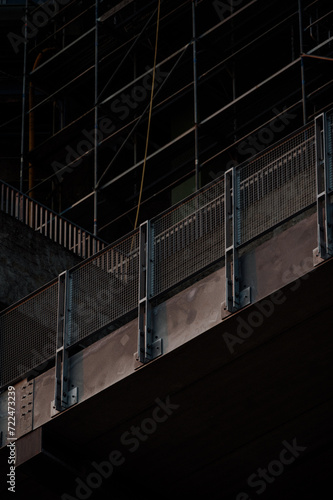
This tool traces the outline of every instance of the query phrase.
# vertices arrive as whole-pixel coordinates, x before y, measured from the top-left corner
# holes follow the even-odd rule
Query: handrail
[[[5,182],[0,180],[0,210],[5,213],[15,218],[27,226],[49,238],[53,241],[68,249],[80,257],[87,258],[93,255],[105,247],[107,243],[101,239],[48,208]]]
[[[147,272],[151,280],[148,300],[159,299],[175,287],[226,258],[229,250],[227,223],[229,218],[233,225],[235,251],[303,211],[310,209],[316,203],[316,171],[318,167],[316,159],[316,143],[319,131],[310,123],[233,169],[234,182],[231,187],[227,177],[230,171],[187,198],[150,220],[149,238],[144,245],[141,240],[141,229],[133,231],[86,259],[68,271],[69,288],[68,327],[69,346],[73,346],[98,332],[107,331],[110,325],[123,318],[132,318],[140,303],[139,288],[139,276]],[[38,362],[30,359],[29,352],[38,350],[42,344],[45,350],[40,353],[40,364],[54,357],[58,320],[58,281],[54,280],[0,314],[0,326],[3,348],[0,352],[0,388],[38,368]],[[93,241],[93,236],[79,228],[5,183],[0,182],[0,208],[40,232],[44,233],[59,243],[65,243],[64,229],[71,224],[71,243],[67,232],[66,242],[73,251],[81,249],[83,240]],[[330,156],[333,146],[333,112],[329,112],[327,131],[326,128],[328,152],[327,158],[328,192],[333,191],[333,163]],[[142,270],[142,254],[149,245],[151,255]],[[17,348],[14,361],[5,347],[14,343]],[[231,197],[236,210],[231,214],[229,204]]]

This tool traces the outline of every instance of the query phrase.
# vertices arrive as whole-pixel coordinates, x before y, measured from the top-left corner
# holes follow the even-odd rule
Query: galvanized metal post
[[[69,380],[69,370],[68,349],[69,345],[68,332],[70,305],[70,281],[69,272],[65,271],[59,275],[58,282],[58,315],[57,338],[56,347],[55,370],[55,398],[51,405],[51,416],[71,406],[77,402],[77,388],[71,387]]]
[[[151,303],[151,299],[153,295],[153,247],[154,238],[153,233],[153,227],[150,221],[146,221],[140,225],[139,242],[139,293],[138,316],[138,351],[137,360],[141,363],[145,363],[153,359],[162,354],[162,340],[154,336],[153,325],[153,308]]]
[[[240,285],[241,281],[238,248],[240,244],[239,234],[240,228],[239,210],[240,198],[240,183],[238,171],[234,167],[226,172],[224,176],[225,196],[225,272],[226,294],[225,309],[230,312],[234,312],[250,303],[250,287],[241,290]]]
[[[316,161],[317,209],[317,226],[318,248],[314,250],[314,255],[321,260],[333,255],[333,235],[332,226],[333,222],[332,177],[332,124],[328,122],[327,115],[324,113],[315,118]]]
[[[237,246],[236,237],[237,230],[236,225],[236,200],[235,177],[235,169],[232,168],[225,173],[225,253],[225,268],[226,290],[226,307],[229,312],[233,312],[239,308],[239,271]]]

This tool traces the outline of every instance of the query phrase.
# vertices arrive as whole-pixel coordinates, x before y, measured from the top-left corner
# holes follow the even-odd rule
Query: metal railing
[[[153,294],[157,295],[180,283],[197,272],[223,257],[224,251],[224,178],[202,190],[152,221],[154,238]]]
[[[57,323],[58,319],[58,278],[32,295],[21,301],[12,308],[8,309],[0,318],[0,360],[1,380],[0,385],[16,380],[23,375],[43,366],[47,361],[54,357],[56,348]],[[37,369],[35,374],[39,373]]]
[[[315,202],[316,198],[315,140],[314,126],[311,125],[298,133],[282,141],[277,145],[247,163],[236,168],[236,184],[238,188],[238,198],[237,203],[239,210],[239,216],[237,221],[239,238],[238,245],[243,244],[254,238]]]
[[[0,210],[5,213],[15,218],[34,230],[38,232],[83,258],[87,258],[93,255],[105,247],[106,243],[92,234],[36,201],[4,182],[0,180]]]
[[[229,171],[222,177],[149,222],[149,241],[140,245],[141,228],[105,248],[97,254],[68,271],[68,305],[67,336],[70,347],[111,325],[127,314],[139,311],[139,277],[150,276],[148,301],[162,295],[177,285],[204,269],[223,260],[230,250],[227,245],[230,238],[226,231],[226,226],[230,231],[230,224],[225,222],[232,219],[232,230],[237,236],[233,241],[236,248],[243,246],[264,233],[304,210],[316,204],[316,130],[313,124],[302,128],[294,134],[241,165],[234,167],[232,186],[228,180]],[[55,348],[58,325],[58,283],[55,281],[0,314],[0,361],[1,365],[0,382],[1,387],[25,375],[31,370],[55,356]],[[8,202],[8,195],[0,200],[15,217],[19,215],[18,207],[23,207],[18,203]],[[327,140],[332,153],[332,114],[327,117]],[[328,155],[328,178],[333,179],[332,157]],[[140,252],[144,252],[148,245],[151,250],[150,258],[145,261]],[[10,196],[15,197],[17,192],[9,190]],[[229,205],[231,198],[233,205],[232,214]],[[34,219],[34,224],[41,224],[40,220]],[[24,217],[30,212],[26,207]],[[36,357],[31,362],[32,352]],[[151,267],[147,272],[146,265]]]
[[[69,341],[71,345],[102,329],[114,321],[136,309],[138,302],[139,256],[139,231],[136,230],[101,252],[96,257],[69,271],[70,291],[70,308],[72,312],[69,319],[68,332]]]

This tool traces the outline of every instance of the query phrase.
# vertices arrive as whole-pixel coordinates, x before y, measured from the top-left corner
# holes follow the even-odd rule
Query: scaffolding
[[[29,88],[30,99],[23,99],[21,185],[23,191],[105,240],[112,241],[133,229],[138,204],[148,120],[159,4],[161,9],[152,113],[152,121],[139,222],[150,218],[207,184],[231,168],[256,155],[332,106],[333,10],[330,1],[296,0],[267,2],[263,0],[228,2],[205,0],[97,1],[87,0],[49,1],[39,5],[26,0],[27,27],[25,50],[25,97]]]

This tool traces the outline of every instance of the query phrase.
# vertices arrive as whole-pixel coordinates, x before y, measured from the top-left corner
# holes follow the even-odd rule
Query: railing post
[[[153,329],[153,308],[151,302],[153,294],[153,265],[154,261],[153,254],[154,242],[153,227],[150,221],[140,224],[139,241],[139,285],[138,324],[138,346],[137,361],[141,363],[145,363],[157,357],[162,354],[162,340],[155,335]]]
[[[69,325],[70,303],[71,292],[70,289],[70,279],[69,272],[65,271],[59,275],[58,282],[58,315],[57,338],[56,347],[55,370],[55,398],[51,405],[51,416],[77,403],[78,395],[78,388],[70,385],[69,374],[69,360],[68,352],[69,342],[68,331]]]
[[[224,178],[225,194],[225,278],[225,293],[226,297],[224,306],[224,310],[230,313],[234,312],[250,303],[250,287],[241,290],[241,281],[240,266],[238,252],[238,247],[240,243],[240,222],[239,217],[240,209],[240,185],[239,174],[235,167],[225,172]]]
[[[332,128],[331,117],[329,120],[324,112],[315,118],[316,163],[316,177],[317,199],[317,230],[318,246],[314,251],[314,265],[333,255],[333,232],[332,228],[333,220],[333,203],[332,196],[333,186],[332,178],[333,174],[332,169]]]

